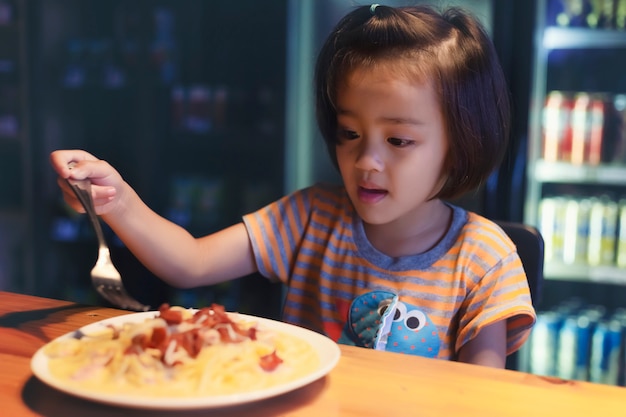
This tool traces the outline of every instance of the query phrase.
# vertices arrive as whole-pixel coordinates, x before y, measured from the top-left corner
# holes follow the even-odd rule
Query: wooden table
[[[128,312],[120,310],[75,304],[71,302],[0,292],[0,415],[10,417],[34,416],[73,417],[122,416],[126,417],[247,416],[296,416],[301,417],[366,416],[481,416],[534,416],[621,416],[626,416],[626,388],[548,378],[517,372],[343,346],[340,362],[329,375],[307,386],[286,394],[257,402],[227,408],[176,412],[118,408],[82,400],[59,392],[36,379],[30,369],[30,359],[37,349],[56,337],[87,324]]]

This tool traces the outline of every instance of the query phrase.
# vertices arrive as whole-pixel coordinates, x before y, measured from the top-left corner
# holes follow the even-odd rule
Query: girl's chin
[[[364,223],[370,225],[375,226],[379,226],[387,224],[393,221],[388,212],[384,212],[379,209],[373,209],[370,207],[365,207],[356,205],[356,210],[359,217]]]

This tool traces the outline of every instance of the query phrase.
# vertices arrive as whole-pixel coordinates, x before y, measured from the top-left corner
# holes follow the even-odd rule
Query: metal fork
[[[88,178],[83,180],[65,179],[83,206],[94,229],[96,234],[99,246],[98,257],[95,265],[91,271],[91,278],[93,286],[101,296],[113,304],[123,309],[138,311],[148,311],[150,307],[139,302],[129,295],[123,285],[121,276],[111,260],[110,251],[105,239],[94,205],[91,194],[91,182]]]

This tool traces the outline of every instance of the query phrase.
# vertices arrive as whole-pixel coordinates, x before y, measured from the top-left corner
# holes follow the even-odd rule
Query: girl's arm
[[[501,320],[483,328],[479,334],[460,348],[458,356],[458,361],[498,368],[504,368],[506,363],[506,320]]]
[[[249,274],[257,270],[248,234],[242,222],[219,232],[197,239],[181,227],[159,215],[148,207],[122,178],[118,172],[106,162],[98,159],[83,151],[56,151],[51,154],[51,162],[60,177],[59,183],[69,206],[82,211],[80,204],[63,179],[70,178],[80,179],[89,178],[92,183],[92,194],[97,212],[138,259],[151,271],[173,286],[182,287],[191,287],[216,283]],[[77,162],[72,169],[68,168],[69,162]]]

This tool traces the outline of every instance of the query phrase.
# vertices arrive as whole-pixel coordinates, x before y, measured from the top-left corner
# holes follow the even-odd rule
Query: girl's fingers
[[[97,158],[87,152],[80,150],[58,150],[60,151],[55,151],[50,154],[50,160],[53,167],[62,178],[69,178],[71,171],[68,165],[72,162],[75,162],[77,166],[80,166],[82,161],[97,161]]]

